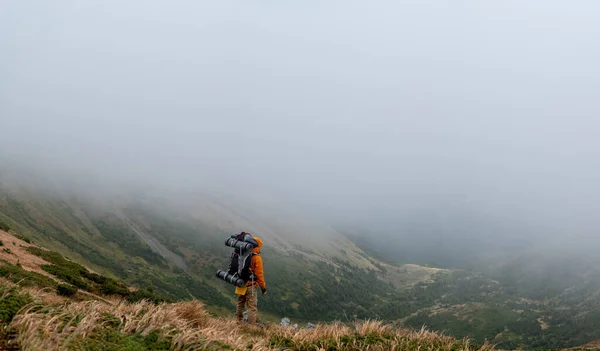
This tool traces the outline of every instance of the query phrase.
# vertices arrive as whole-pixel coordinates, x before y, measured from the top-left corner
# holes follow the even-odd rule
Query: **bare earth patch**
[[[596,350],[600,350],[600,340],[596,340],[580,347],[574,349],[579,349]]]

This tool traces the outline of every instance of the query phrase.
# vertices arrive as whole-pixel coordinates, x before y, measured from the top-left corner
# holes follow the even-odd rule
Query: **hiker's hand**
[[[267,292],[266,288],[261,288],[263,296],[265,294],[267,294]]]

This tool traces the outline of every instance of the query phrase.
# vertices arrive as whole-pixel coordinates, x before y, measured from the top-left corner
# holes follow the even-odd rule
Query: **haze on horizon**
[[[0,155],[50,166],[66,174],[88,174],[145,182],[211,186],[217,183],[237,189],[269,193],[324,216],[353,223],[384,223],[392,227],[399,214],[420,211],[435,213],[477,212],[502,220],[520,222],[574,235],[597,235],[600,225],[596,212],[600,206],[600,138],[600,77],[599,4],[590,0],[574,3],[547,1],[360,2],[356,1],[304,2],[129,1],[7,1],[0,4]]]

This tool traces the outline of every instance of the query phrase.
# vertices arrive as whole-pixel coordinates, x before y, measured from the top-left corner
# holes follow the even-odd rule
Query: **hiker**
[[[258,293],[258,287],[260,287],[263,295],[267,293],[264,275],[262,258],[260,256],[260,249],[263,243],[259,238],[254,237],[254,240],[259,244],[252,250],[250,268],[250,273],[252,277],[243,287],[237,287],[235,293],[238,295],[236,309],[236,317],[241,323],[243,319],[244,308],[248,308],[248,325],[255,325],[258,321],[257,309]]]

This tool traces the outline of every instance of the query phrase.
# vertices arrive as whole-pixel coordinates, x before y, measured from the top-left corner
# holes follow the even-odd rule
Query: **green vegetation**
[[[13,265],[6,261],[0,260],[0,277],[7,279],[12,282],[17,283],[21,286],[30,286],[49,287],[54,288],[58,285],[54,280],[36,272],[32,272],[24,270],[23,268],[16,265]]]
[[[335,337],[326,337],[315,340],[298,341],[289,336],[280,334],[275,334],[269,338],[269,346],[276,348],[309,351],[328,350],[343,351],[366,350],[371,348],[378,350],[400,349],[408,351],[418,351],[424,346],[423,341],[408,335],[404,336],[400,336],[395,333],[387,332],[371,332],[364,334],[357,333],[342,335]],[[438,339],[434,339],[426,345],[427,349],[434,350],[480,350],[482,346],[475,344],[467,344],[456,341],[450,343],[446,340]]]
[[[139,290],[135,292],[131,292],[126,284],[117,280],[91,272],[79,264],[68,260],[58,253],[45,250],[33,246],[26,248],[29,252],[42,258],[52,264],[40,266],[44,270],[71,285],[65,285],[61,284],[57,288],[61,295],[70,294],[72,289],[80,289],[97,294],[108,295],[119,295],[126,298],[130,301],[138,301],[142,299],[146,299],[157,303],[167,301],[167,299],[148,290]]]
[[[594,312],[600,304],[599,289],[600,274],[591,269],[552,257],[545,263],[546,271],[530,270],[527,258],[477,273],[456,270],[449,274],[441,274],[432,281],[399,290],[375,271],[357,268],[342,262],[314,262],[300,254],[289,256],[273,251],[267,244],[263,251],[269,294],[259,298],[260,310],[277,317],[286,316],[298,321],[350,321],[356,318],[378,318],[417,328],[426,325],[459,337],[468,336],[479,342],[489,339],[503,348],[573,347],[600,338],[600,315]],[[176,212],[167,206],[155,207],[143,202],[119,206],[119,216],[87,208],[79,203],[48,199],[8,197],[0,199],[0,218],[11,225],[23,240],[36,242],[57,252],[49,252],[33,248],[34,253],[48,261],[42,268],[71,287],[98,294],[123,296],[130,301],[149,300],[157,302],[197,298],[208,304],[231,312],[234,298],[232,286],[214,277],[214,271],[226,267],[230,250],[223,245],[224,233],[204,223]],[[413,262],[464,266],[477,262],[477,257],[464,251],[460,262],[455,262],[457,252],[442,252],[445,248],[428,246],[426,250],[410,250],[406,247],[394,248],[382,244],[367,251],[372,256],[391,263]],[[37,285],[58,290],[58,286],[52,279],[0,261],[0,275],[21,285]],[[187,266],[178,267],[151,250],[133,229],[132,224],[184,259]],[[123,337],[134,345],[141,342],[137,336],[125,336],[118,334],[104,335],[107,339]],[[98,273],[94,273],[57,253],[62,253]],[[129,291],[128,286],[135,286],[137,290]],[[365,235],[366,244],[371,240]],[[121,219],[123,213],[128,220]]]
[[[530,268],[527,256],[479,274],[467,271],[454,270],[452,274],[440,275],[432,282],[416,284],[413,288],[395,293],[371,311],[373,315],[388,319],[392,314],[398,319],[404,319],[402,325],[419,328],[424,325],[435,330],[443,330],[455,337],[469,337],[477,342],[492,341],[499,349],[534,348],[547,348],[558,349],[574,347],[600,338],[600,331],[597,327],[600,323],[600,313],[594,313],[600,301],[597,293],[600,289],[600,275],[594,270],[586,269],[584,262],[562,261],[543,263],[544,270]],[[585,278],[578,272],[586,272]]]
[[[151,289],[146,288],[127,293],[126,297],[127,301],[132,302],[136,302],[144,300],[150,301],[156,304],[171,301],[167,298],[161,296],[157,294]]]
[[[317,263],[309,261],[300,255],[291,257],[264,255],[264,263],[268,273],[268,283],[278,288],[261,298],[263,307],[265,311],[301,320],[319,320],[323,321],[344,320],[359,318],[381,318],[396,319],[392,314],[385,313],[383,308],[377,316],[372,313],[384,300],[387,296],[395,291],[393,287],[380,279],[374,271],[356,268],[339,261],[335,263]],[[322,308],[328,306],[327,310]]]
[[[159,255],[154,252],[144,243],[141,240],[133,230],[125,225],[111,218],[105,218],[107,219],[93,221],[93,223],[100,233],[107,241],[118,244],[120,249],[126,254],[135,257],[142,257],[148,264],[164,267],[168,266],[164,259]]]
[[[10,323],[19,310],[32,301],[32,300],[28,295],[24,295],[19,292],[17,288],[11,288],[4,286],[0,285],[0,333],[3,328]]]
[[[133,285],[150,287],[154,290],[163,294],[170,299],[175,300],[180,300],[194,298],[198,298],[209,304],[220,306],[225,306],[229,308],[233,307],[233,303],[229,300],[213,287],[208,285],[203,279],[186,274],[167,274],[157,270],[145,270],[144,273],[137,274],[130,280]]]
[[[60,231],[55,233],[57,234],[52,236],[52,238],[71,251],[80,255],[86,259],[90,263],[99,267],[103,267],[118,277],[122,278],[126,278],[128,275],[127,269],[122,261],[117,260],[115,256],[110,256],[99,247],[95,247],[87,243],[83,243],[67,234],[64,232]],[[118,248],[114,251],[118,252]]]
[[[106,315],[104,323],[106,327],[98,330],[85,338],[69,345],[67,350],[93,350],[116,351],[128,350],[135,351],[157,350],[167,351],[171,349],[171,342],[170,338],[160,337],[157,331],[151,331],[148,335],[144,336],[140,334],[127,335],[118,330],[119,323],[119,319],[111,315]]]
[[[2,221],[0,221],[0,230],[7,232],[11,229],[11,226],[10,226]]]
[[[74,286],[65,284],[59,284],[56,290],[57,294],[63,296],[67,297],[74,296],[77,292],[78,289]]]
[[[19,224],[19,232],[25,233],[40,244],[74,258],[106,276],[113,275],[145,292],[134,295],[149,297],[159,294],[171,300],[180,299],[198,298],[212,305],[232,307],[231,296],[225,296],[213,286],[216,282],[213,274],[222,264],[224,256],[221,239],[212,241],[203,240],[203,235],[207,235],[209,228],[194,227],[167,220],[165,216],[155,211],[137,210],[133,212],[125,209],[126,213],[130,212],[152,226],[144,230],[154,235],[175,252],[179,252],[178,245],[188,246],[198,255],[189,258],[190,270],[184,271],[171,265],[151,250],[124,221],[113,215],[104,215],[100,217],[86,216],[85,208],[74,209],[65,202],[51,200],[43,201],[29,201],[28,206],[17,198],[9,196],[0,202],[0,213]],[[55,262],[43,268],[48,272],[83,290],[98,290],[98,285],[102,285],[105,293],[119,293],[119,285],[108,283],[93,283],[93,277],[85,276],[86,272],[74,267]],[[35,208],[39,213],[43,213],[47,217],[30,214],[30,208]],[[47,218],[60,218],[61,226]],[[212,263],[214,259],[220,256],[219,265]],[[146,287],[152,288],[155,293],[149,293]],[[208,264],[203,264],[204,260],[212,262]],[[155,300],[164,299],[156,296]]]
[[[407,325],[415,327],[426,325],[434,330],[445,330],[448,334],[461,338],[474,338],[477,342],[482,342],[486,340],[493,340],[498,343],[500,348],[512,349],[519,348],[523,343],[519,335],[532,335],[541,331],[541,328],[535,319],[524,315],[521,320],[518,314],[502,308],[482,307],[480,311],[477,307],[470,311],[466,309],[460,312],[441,312],[431,316],[426,313],[421,313],[408,319]],[[509,331],[502,339],[498,340],[497,335]],[[467,315],[463,317],[459,315],[461,312]],[[513,340],[506,340],[512,336]]]
[[[28,238],[24,236],[17,234],[14,236],[30,244],[31,242],[32,241]]]
[[[0,285],[0,350],[21,350],[17,345],[7,345],[8,340],[12,339],[12,330],[9,330],[7,327],[20,310],[28,304],[32,302],[32,298],[28,295],[20,293],[16,287],[9,287]]]

